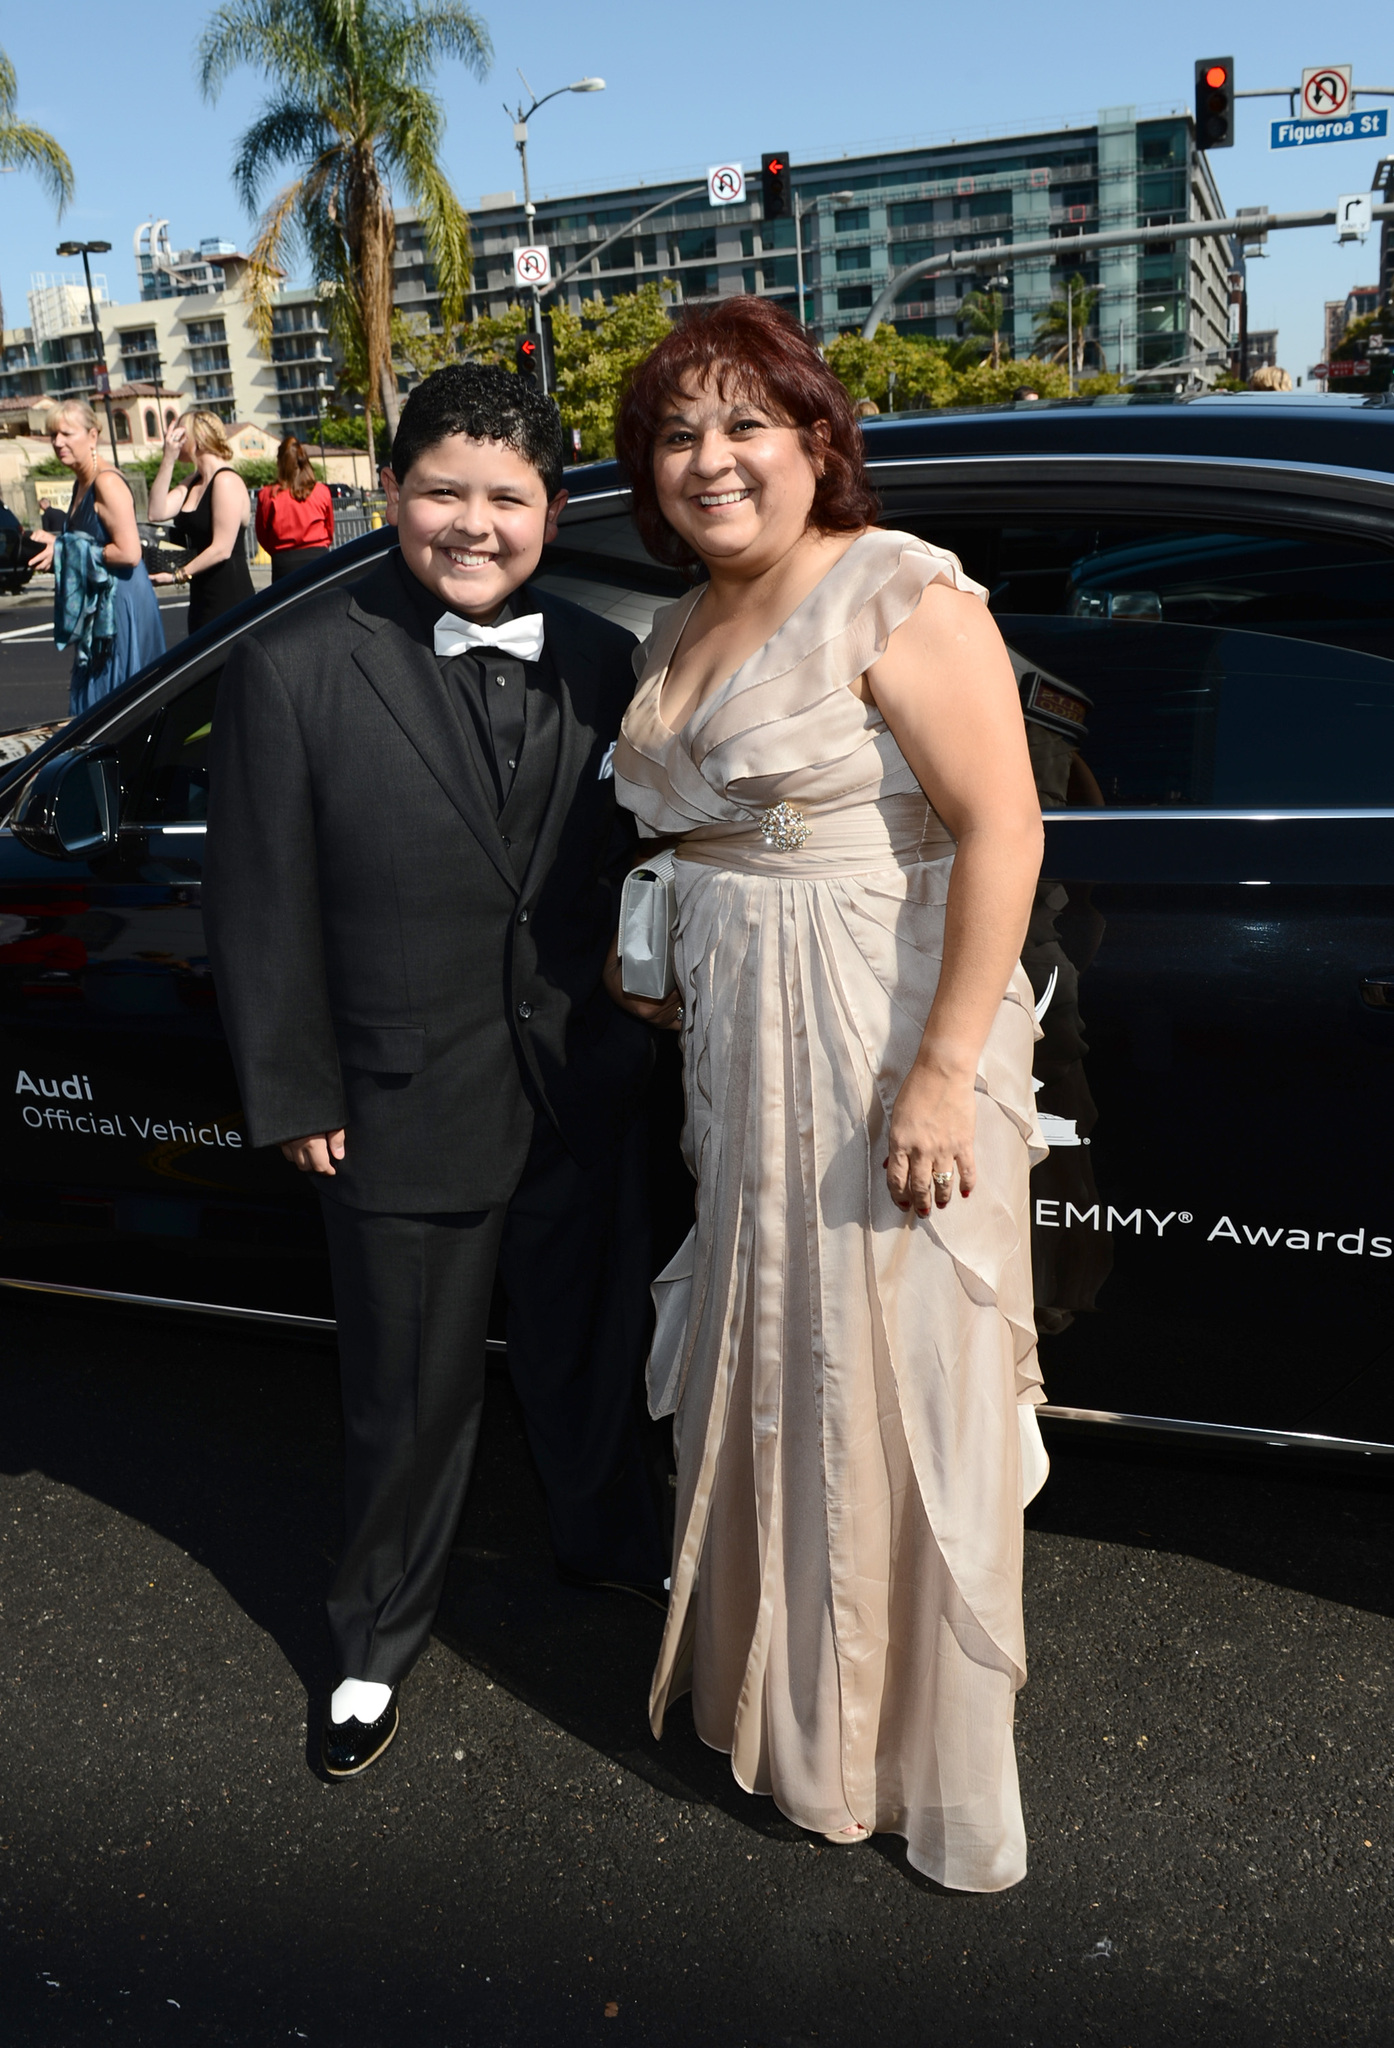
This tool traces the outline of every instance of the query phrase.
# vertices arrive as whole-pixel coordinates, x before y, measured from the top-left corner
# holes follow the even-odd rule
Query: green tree
[[[75,182],[70,159],[55,138],[41,128],[19,120],[16,113],[18,90],[17,75],[13,64],[4,51],[0,49],[0,168],[17,171],[32,171],[53,199],[59,218],[74,196]],[[0,326],[3,326],[3,303],[0,299]]]
[[[390,429],[395,427],[400,405],[390,360],[395,191],[419,212],[447,326],[458,320],[465,306],[472,265],[467,218],[440,165],[445,109],[429,85],[438,64],[453,57],[482,77],[493,55],[484,21],[457,0],[225,0],[214,12],[198,43],[199,80],[206,97],[216,99],[230,73],[246,64],[272,83],[273,96],[238,141],[233,183],[249,209],[256,212],[267,180],[280,166],[293,165],[296,173],[261,214],[248,277],[254,317],[264,341],[269,338],[273,295],[293,251],[303,248],[317,283],[335,289],[340,341],[358,339],[365,359],[364,383],[379,397]]]
[[[1077,374],[1083,370],[1086,342],[1091,343],[1102,354],[1096,339],[1088,335],[1089,322],[1100,294],[1097,288],[1089,287],[1079,274],[1075,273],[1065,280],[1064,289],[1035,320],[1038,341],[1058,340],[1060,346],[1053,352],[1052,361],[1064,358],[1073,343],[1072,369]]]
[[[995,290],[974,291],[966,295],[960,306],[960,314],[968,323],[970,336],[978,343],[980,352],[986,348],[994,371],[1000,366],[1004,354],[1010,354],[1003,347],[1002,336],[1006,321],[1005,301],[1001,293]]]
[[[899,335],[893,325],[882,323],[869,341],[855,330],[840,335],[826,346],[825,359],[853,400],[871,398],[881,410],[890,410],[890,372],[895,372],[895,410],[927,409],[953,402],[954,376],[945,344],[927,337]]]
[[[1041,399],[1068,395],[1069,383],[1067,372],[1060,363],[1033,358],[1005,360],[995,370],[987,359],[956,377],[953,403],[966,406],[1002,403],[1011,400],[1019,389],[1033,389]]]
[[[614,419],[626,378],[670,330],[671,322],[662,295],[676,290],[672,280],[654,280],[607,303],[599,296],[583,304],[579,314],[558,303],[547,309],[552,320],[557,382],[556,398],[565,429],[580,429],[582,458],[601,459],[614,453]],[[399,319],[393,328],[396,359],[418,379],[456,360],[494,361],[512,368],[518,339],[530,322],[530,307],[518,302],[500,316],[483,316],[445,332],[427,329],[422,322]]]

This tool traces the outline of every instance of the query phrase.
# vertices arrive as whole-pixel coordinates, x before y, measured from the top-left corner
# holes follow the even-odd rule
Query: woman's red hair
[[[816,422],[826,422],[828,440],[821,449],[824,470],[817,483],[808,523],[823,533],[856,532],[877,521],[880,507],[865,475],[862,435],[845,390],[793,319],[769,301],[751,296],[740,296],[693,308],[630,374],[616,421],[616,448],[632,489],[632,511],[644,545],[655,559],[676,566],[691,567],[699,558],[662,515],[653,478],[653,452],[664,421],[685,390],[714,378],[723,398],[734,388],[797,428],[810,456],[818,447],[811,432]]]

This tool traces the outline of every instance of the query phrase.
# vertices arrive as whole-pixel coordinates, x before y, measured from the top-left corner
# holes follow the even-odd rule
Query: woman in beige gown
[[[1009,663],[990,675],[988,725],[969,717],[968,749],[992,733],[1006,795],[975,806],[975,774],[923,729],[944,707],[923,685],[926,646],[1001,645],[957,559],[909,535],[866,527],[857,435],[845,398],[792,323],[749,300],[728,302],[664,342],[628,401],[621,440],[649,548],[705,559],[712,580],[657,619],[614,760],[618,792],[645,834],[677,839],[677,995],[657,1023],[681,1009],[687,1097],[686,1156],[698,1183],[694,1232],[660,1280],[649,1394],[655,1414],[676,1412],[678,1507],[671,1604],[650,1703],[656,1734],[670,1700],[690,1686],[698,1734],[730,1755],[737,1780],[807,1828],[850,1843],[878,1829],[902,1833],[916,1868],[955,1889],[997,1891],[1023,1877],[1026,1853],[1012,1738],[1014,1696],[1025,1676],[1021,1599],[1023,1456],[1040,1456],[1026,1195],[1029,1163],[1043,1155],[1031,1090],[1032,996],[1017,956],[1039,859],[1039,820]],[[957,1094],[924,1081],[935,1038],[976,1038]],[[955,895],[955,844],[920,780],[942,784],[966,847],[973,826],[977,877]],[[971,593],[928,625],[915,626],[926,591]],[[1004,820],[986,847],[979,814]]]

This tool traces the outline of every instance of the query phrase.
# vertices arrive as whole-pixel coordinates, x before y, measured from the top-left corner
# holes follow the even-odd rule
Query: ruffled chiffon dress
[[[670,1700],[690,1687],[698,1734],[730,1755],[736,1780],[815,1832],[863,1825],[904,1835],[913,1866],[948,1887],[994,1892],[1024,1876],[1026,1848],[1012,1735],[1015,1694],[1026,1676],[1022,1614],[1022,1437],[1016,1409],[1040,1402],[1029,1254],[1028,1169],[1045,1154],[1032,1102],[1032,990],[1018,966],[1005,993],[977,1070],[976,1192],[923,1219],[894,1206],[883,1173],[890,1111],[918,1048],[939,975],[953,845],[878,712],[851,689],[936,578],[983,597],[953,557],[907,534],[877,530],[861,535],[769,642],[703,702],[679,735],[659,715],[661,685],[695,595],[656,620],[615,756],[616,789],[647,835],[679,835],[677,962],[685,1013],[686,1155],[697,1182],[695,1230],[654,1288],[659,1313],[648,1382],[653,1413],[677,1412],[678,1504],[671,1605],[650,1699],[655,1734]]]

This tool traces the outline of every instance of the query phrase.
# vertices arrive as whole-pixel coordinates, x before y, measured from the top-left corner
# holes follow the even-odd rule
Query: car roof
[[[1217,393],[1193,398],[1118,398],[1026,402],[981,408],[873,417],[861,422],[870,462],[986,455],[1151,455],[1216,457],[1394,472],[1394,405],[1346,394],[1301,393]],[[615,463],[596,463],[567,471],[567,487],[577,498],[613,488],[621,481]]]

